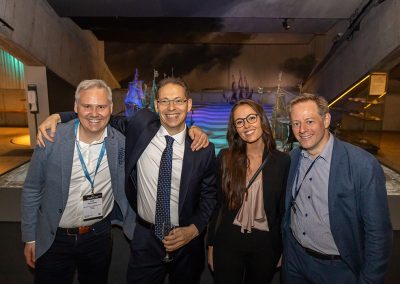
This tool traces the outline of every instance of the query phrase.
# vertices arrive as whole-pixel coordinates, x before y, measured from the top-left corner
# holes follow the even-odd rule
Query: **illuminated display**
[[[19,60],[10,54],[0,48],[0,88],[7,89],[24,89],[24,64]]]

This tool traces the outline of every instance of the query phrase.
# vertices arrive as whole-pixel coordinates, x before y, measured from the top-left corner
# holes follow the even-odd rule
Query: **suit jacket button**
[[[54,232],[53,231],[49,232],[52,234],[50,235],[54,235]]]
[[[61,214],[62,213],[62,209],[60,209],[57,211]]]

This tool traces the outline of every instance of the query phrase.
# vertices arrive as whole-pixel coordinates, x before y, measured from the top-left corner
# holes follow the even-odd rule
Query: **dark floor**
[[[20,226],[20,222],[0,222],[0,284],[28,284],[33,283],[33,273],[25,263],[23,252],[23,244],[21,241]],[[129,245],[122,232],[119,228],[113,228],[113,240],[114,244],[112,261],[109,274],[109,284],[121,284],[125,283],[126,275],[126,270],[129,258]],[[207,267],[202,275],[201,284],[212,283],[212,277]],[[274,283],[279,283],[279,279],[276,279]],[[74,283],[78,283],[76,280]]]
[[[0,235],[0,283],[5,284],[27,284],[33,283],[33,273],[25,263],[23,252],[24,245],[21,241],[20,227],[20,223],[14,222],[0,222],[0,231],[2,232]],[[125,279],[126,267],[128,262],[129,252],[128,244],[123,235],[120,229],[116,228],[113,231],[114,242],[113,255],[113,259],[110,270],[109,283],[118,284],[125,283]]]
[[[16,222],[0,222],[0,283],[5,284],[24,284],[33,283],[33,274],[25,264],[23,254],[23,244],[20,240],[20,224]],[[114,240],[113,259],[110,269],[109,284],[120,284],[125,283],[125,278],[126,268],[129,256],[129,247],[127,242],[123,236],[120,229],[114,227],[113,232]],[[394,231],[394,244],[390,264],[385,283],[392,284],[400,283],[400,271],[399,267],[400,259],[400,231]],[[212,283],[212,279],[207,267],[202,276],[202,284]],[[274,278],[274,283],[279,283],[279,274]]]

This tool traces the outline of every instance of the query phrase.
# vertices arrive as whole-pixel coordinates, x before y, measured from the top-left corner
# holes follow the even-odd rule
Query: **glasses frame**
[[[250,114],[244,118],[238,118],[235,120],[234,121],[234,125],[236,128],[240,128],[244,127],[245,123],[245,121],[249,124],[253,124],[257,122],[258,120],[259,115],[255,113],[256,114]],[[252,122],[249,121],[249,117],[252,117],[250,116],[255,116],[256,119]],[[237,121],[238,123],[240,120],[243,124],[240,126],[237,125]]]
[[[161,99],[163,100],[156,99],[157,103],[163,106],[168,106],[172,103],[171,102],[175,105],[179,105],[180,106],[185,104],[188,100],[187,98],[184,99],[180,98],[176,98],[174,99]],[[179,102],[179,103],[177,102],[178,100]],[[183,102],[180,102],[181,101]]]

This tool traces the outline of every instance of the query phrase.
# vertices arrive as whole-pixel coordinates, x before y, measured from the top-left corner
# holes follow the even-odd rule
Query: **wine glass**
[[[166,221],[162,223],[162,229],[163,239],[167,236],[168,236],[171,231],[174,230],[175,226],[169,221]],[[166,252],[165,256],[162,259],[163,262],[165,263],[169,263],[174,260],[173,259],[169,252]]]

